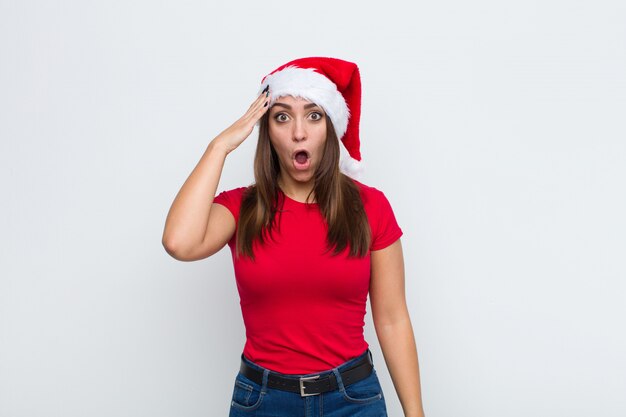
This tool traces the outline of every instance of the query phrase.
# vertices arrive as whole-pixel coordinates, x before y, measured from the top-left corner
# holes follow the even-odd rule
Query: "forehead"
[[[296,108],[301,108],[305,107],[309,108],[313,106],[321,107],[311,101],[301,97],[287,96],[282,96],[273,100],[273,104],[284,104],[291,107]]]

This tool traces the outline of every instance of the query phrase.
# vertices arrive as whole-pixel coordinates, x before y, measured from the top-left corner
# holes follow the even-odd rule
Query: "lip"
[[[310,159],[311,157],[310,152],[307,150],[302,148],[300,149],[296,149],[292,154],[292,159],[295,160],[297,154],[301,152],[302,152],[306,153],[307,157],[307,159]]]

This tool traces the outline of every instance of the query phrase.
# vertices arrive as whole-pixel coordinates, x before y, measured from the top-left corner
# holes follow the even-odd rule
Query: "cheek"
[[[327,138],[327,132],[325,127],[316,131],[317,145],[318,149],[324,149]]]
[[[270,139],[270,141],[274,146],[277,149],[282,147],[281,145],[285,143],[287,141],[285,132],[283,130],[276,128],[272,128],[271,125],[268,131]]]
[[[278,139],[270,134],[270,142],[274,149],[280,157],[285,152],[285,148],[282,144],[281,140]]]
[[[323,141],[319,143],[317,150],[317,154],[318,154],[320,158],[322,158],[324,154],[325,145],[325,141]]]

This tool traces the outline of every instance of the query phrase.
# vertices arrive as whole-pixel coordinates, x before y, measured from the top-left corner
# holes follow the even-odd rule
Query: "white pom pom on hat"
[[[356,64],[336,58],[318,57],[309,57],[294,60],[282,65],[263,78],[259,93],[269,86],[272,97],[271,105],[277,98],[287,96],[300,97],[315,103],[323,109],[331,120],[341,144],[340,170],[349,176],[356,179],[363,170],[360,151],[359,127],[361,107],[361,83],[359,70]]]

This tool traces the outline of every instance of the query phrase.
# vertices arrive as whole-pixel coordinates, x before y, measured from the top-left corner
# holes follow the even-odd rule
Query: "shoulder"
[[[224,191],[223,191],[216,196],[216,198],[222,196],[230,198],[236,198],[241,199],[243,195],[245,192],[249,187],[239,187],[237,188],[232,189]]]
[[[364,208],[368,218],[372,232],[372,241],[370,249],[373,251],[382,249],[388,246],[401,237],[403,233],[397,222],[392,208],[387,198],[382,191],[374,187],[370,187],[355,180],[353,180],[359,189],[363,203]]]
[[[223,191],[216,196],[213,201],[214,204],[219,204],[229,209],[236,219],[238,218],[239,211],[243,197],[245,193],[250,187],[239,187],[229,190]]]
[[[358,188],[364,205],[367,209],[368,206],[378,206],[383,201],[387,200],[383,192],[377,188],[369,186],[364,184],[359,181],[352,179],[352,180]]]

